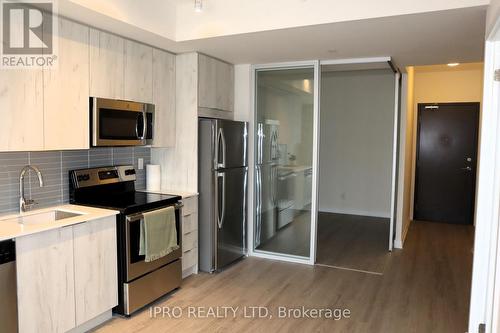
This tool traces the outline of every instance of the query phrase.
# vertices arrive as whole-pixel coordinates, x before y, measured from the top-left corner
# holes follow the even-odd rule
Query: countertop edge
[[[19,216],[19,214],[8,215],[0,217],[0,241],[9,240],[35,234],[47,231],[54,230],[79,224],[92,221],[103,218],[117,215],[120,212],[113,210],[76,205],[67,204],[66,205],[62,205],[50,207],[32,211],[25,215],[29,215],[46,212],[52,210],[62,210],[82,212],[84,214],[78,216],[65,219],[58,221],[39,224],[23,225],[11,220]]]
[[[136,190],[142,192],[159,194],[172,195],[176,195],[180,196],[184,199],[192,197],[197,196],[200,194],[196,192],[183,191],[169,190],[149,190],[143,189],[141,190]]]

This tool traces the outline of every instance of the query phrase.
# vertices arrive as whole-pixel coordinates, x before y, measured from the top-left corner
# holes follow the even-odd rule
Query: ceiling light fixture
[[[448,63],[447,66],[451,67],[455,67],[459,65],[459,63]]]
[[[194,7],[196,12],[201,12],[203,8],[202,0],[195,0],[194,3]]]

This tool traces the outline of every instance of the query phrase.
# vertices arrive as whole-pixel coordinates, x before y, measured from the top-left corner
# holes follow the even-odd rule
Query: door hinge
[[[500,69],[496,69],[494,73],[494,81],[500,81]]]
[[[482,324],[479,324],[478,331],[478,333],[485,333],[486,331],[486,325],[484,323],[480,323]]]

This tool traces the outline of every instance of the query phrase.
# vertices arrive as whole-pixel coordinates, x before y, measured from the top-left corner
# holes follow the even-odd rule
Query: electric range
[[[128,316],[164,295],[179,287],[181,282],[182,228],[182,205],[180,196],[141,192],[135,190],[136,173],[133,166],[125,165],[73,170],[69,172],[70,186],[70,202],[74,204],[117,210],[121,212],[117,216],[118,293],[119,299],[118,305],[113,309],[117,313]],[[143,213],[163,208],[174,205],[176,221],[178,248],[166,256],[151,262],[144,262],[145,257],[139,254],[140,232],[144,218]]]

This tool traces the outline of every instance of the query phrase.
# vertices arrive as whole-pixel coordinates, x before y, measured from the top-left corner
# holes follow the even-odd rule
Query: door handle
[[[221,203],[221,208],[219,211],[219,204],[217,208],[218,209],[217,220],[219,229],[221,229],[223,224],[225,213],[225,173],[217,173],[217,178],[223,179],[222,180],[222,191],[218,193],[219,199]],[[222,201],[220,197],[222,193]]]

